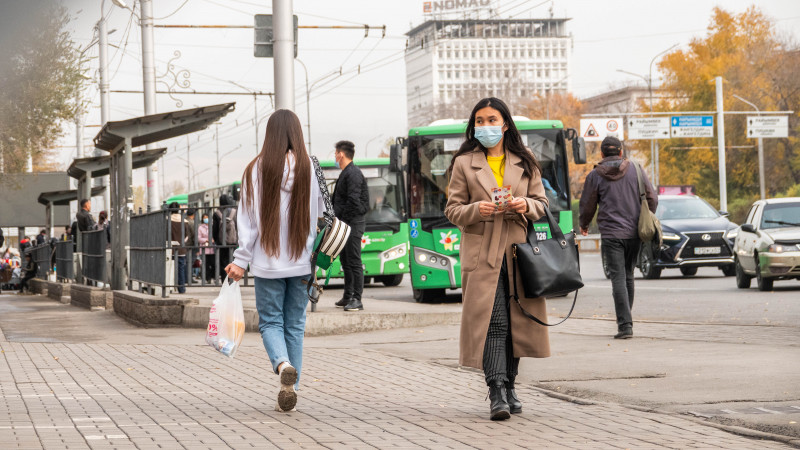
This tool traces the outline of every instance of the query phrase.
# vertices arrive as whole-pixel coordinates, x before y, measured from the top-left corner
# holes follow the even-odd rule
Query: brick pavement
[[[227,359],[206,346],[37,343],[6,342],[0,336],[0,448],[110,448],[167,449],[274,448],[634,448],[788,448],[782,444],[741,437],[676,416],[643,412],[612,405],[581,405],[549,397],[524,386],[518,387],[525,411],[506,422],[495,423],[487,420],[486,390],[480,374],[362,349],[307,348],[298,411],[285,415],[273,411],[278,379],[271,373],[264,350],[256,347],[242,347],[235,360]]]

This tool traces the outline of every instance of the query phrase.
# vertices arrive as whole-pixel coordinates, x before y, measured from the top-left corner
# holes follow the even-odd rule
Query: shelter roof
[[[233,111],[235,107],[235,102],[227,103],[137,117],[121,121],[108,121],[93,139],[96,148],[110,152],[119,146],[126,138],[130,138],[132,142],[132,148],[187,134],[204,129],[220,118]]]
[[[109,174],[110,170],[111,157],[109,154],[100,156],[76,159],[72,162],[67,170],[68,175],[73,178],[80,179],[89,171],[91,177],[101,177]],[[137,169],[150,166],[154,163],[166,153],[167,148],[159,148],[155,149],[138,151],[132,153],[132,168]]]
[[[39,203],[46,206],[50,202],[57,206],[62,205],[69,205],[69,202],[78,200],[78,194],[77,190],[64,190],[58,191],[44,192],[39,195],[38,200]],[[106,190],[105,186],[92,187],[91,196],[93,197],[101,195]]]

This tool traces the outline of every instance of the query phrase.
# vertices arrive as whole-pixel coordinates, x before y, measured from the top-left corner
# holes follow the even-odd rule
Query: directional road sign
[[[646,118],[632,118],[628,119],[628,135],[630,140],[641,140],[666,139],[670,138],[670,117],[648,117]]]
[[[788,116],[747,116],[747,138],[784,138],[788,137]]]
[[[624,141],[623,125],[624,121],[620,118],[593,118],[591,119],[581,119],[580,124],[581,136],[586,141],[602,141],[607,135],[612,135]]]
[[[713,116],[671,116],[671,136],[676,138],[689,137],[714,137],[714,121]]]

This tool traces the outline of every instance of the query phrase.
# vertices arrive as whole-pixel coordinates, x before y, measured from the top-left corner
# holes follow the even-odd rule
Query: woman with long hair
[[[505,420],[522,411],[522,405],[517,396],[515,386],[520,357],[548,357],[550,352],[547,329],[524,316],[516,303],[509,303],[509,265],[513,264],[511,246],[525,241],[527,222],[543,217],[547,201],[541,178],[541,168],[531,152],[525,147],[506,104],[497,98],[484,98],[477,103],[470,116],[466,130],[466,139],[452,159],[448,172],[450,176],[445,216],[462,231],[460,254],[462,277],[463,304],[460,337],[460,365],[483,370],[490,397],[490,419]],[[544,298],[521,298],[525,309],[540,317],[547,317]],[[493,189],[509,186],[513,197],[502,212],[493,202]],[[520,281],[517,286],[517,292],[524,292]]]
[[[318,182],[305,146],[300,121],[290,110],[279,110],[271,115],[267,124],[265,140],[260,154],[249,163],[243,174],[241,198],[237,210],[238,246],[233,255],[233,262],[225,267],[225,272],[235,281],[240,280],[248,269],[254,275],[256,303],[259,316],[259,329],[274,372],[279,375],[281,385],[275,409],[282,412],[292,411],[296,405],[302,363],[303,343],[308,299],[304,282],[311,276],[310,257],[316,235],[316,224],[324,209]]]

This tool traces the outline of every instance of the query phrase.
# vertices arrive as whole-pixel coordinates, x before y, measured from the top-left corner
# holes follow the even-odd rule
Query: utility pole
[[[295,107],[294,90],[294,39],[293,4],[292,0],[272,0],[274,35],[273,41],[274,57],[274,79],[276,103],[274,108],[294,111]]]
[[[304,70],[305,77],[306,91],[307,120],[307,128],[308,138],[306,143],[307,145],[309,154],[311,154],[311,139],[310,116],[310,94],[308,76],[308,72],[306,67],[304,63],[298,59],[294,60],[301,64]]]
[[[153,7],[152,0],[140,0],[141,10],[142,65],[143,75],[144,105],[145,115],[150,115],[155,114],[157,109],[156,102],[156,91],[153,32]],[[147,205],[152,209],[157,209],[159,206],[159,197],[157,181],[157,166],[154,164],[147,167]],[[157,148],[152,143],[145,148],[150,149]]]
[[[110,120],[110,103],[108,73],[108,36],[107,23],[105,19],[105,0],[101,1],[101,15],[98,23],[99,47],[99,80],[101,111],[101,129]],[[106,188],[103,194],[103,206],[106,211],[111,213],[110,202],[110,189]],[[100,186],[109,186],[108,175],[98,180]],[[98,156],[102,155],[102,151],[96,150],[93,156]]]
[[[220,166],[219,143],[219,123],[216,123],[215,135],[216,137],[216,160],[217,164],[216,165],[216,185],[220,185]]]
[[[187,193],[191,191],[191,175],[190,152],[190,141],[188,133],[186,136],[187,142],[187,148],[186,152],[187,154],[186,158],[187,168],[187,187],[186,191]]]
[[[727,197],[726,174],[725,147],[724,115],[723,92],[723,78],[720,76],[715,77],[716,89],[717,122],[719,171],[720,207],[720,211],[727,211]]]
[[[766,199],[765,184],[765,176],[763,142],[763,138],[759,136],[758,141],[758,154],[759,176],[760,199]],[[759,108],[754,104],[735,94],[733,96],[738,99],[754,108],[759,116],[761,115]]]
[[[257,96],[254,92],[253,96],[254,100],[254,121],[255,143],[255,151],[257,157],[259,153],[258,125],[258,119],[257,100]]]

